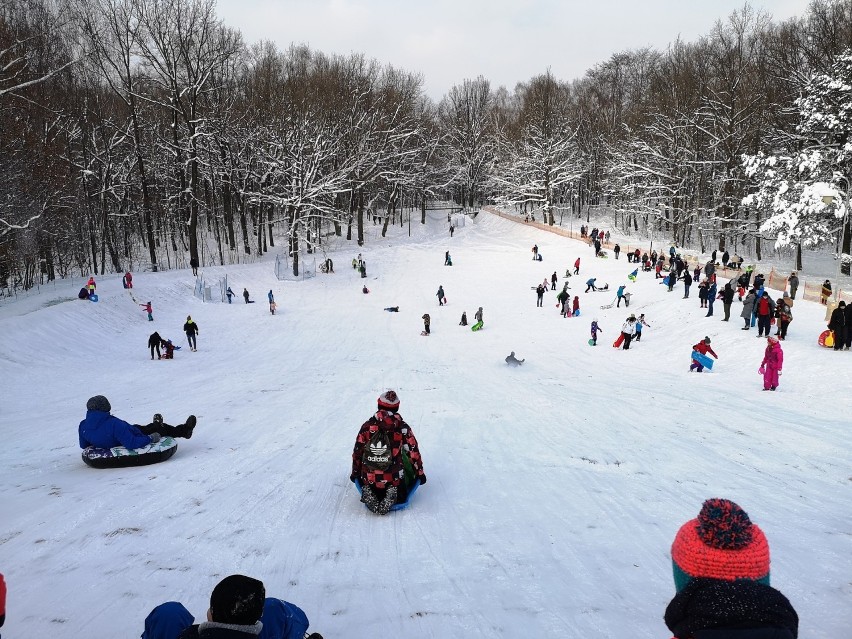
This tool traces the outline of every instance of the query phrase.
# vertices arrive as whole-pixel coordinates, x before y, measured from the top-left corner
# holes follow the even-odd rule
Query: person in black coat
[[[844,314],[845,320],[845,324],[847,328],[846,333],[845,349],[849,351],[852,346],[852,304],[850,304],[845,306],[845,310]]]
[[[733,280],[729,280],[724,287],[722,293],[722,297],[724,313],[724,319],[721,321],[729,321],[732,302],[735,294],[735,291],[733,287]]]
[[[846,319],[846,305],[844,301],[840,301],[838,307],[833,310],[828,326],[828,329],[834,332],[834,350],[840,350],[844,348],[847,340],[847,335],[848,327]]]
[[[693,279],[687,269],[684,274],[683,278],[684,286],[684,294],[683,299],[689,298],[689,290],[692,283]]]
[[[161,358],[160,346],[163,340],[157,331],[149,335],[148,344],[151,354],[151,359],[154,360],[154,352],[156,348],[157,360]]]
[[[729,258],[730,256],[728,251],[727,250],[723,253],[722,260],[722,266],[727,267],[729,262]]]
[[[758,290],[762,287],[763,287],[765,280],[765,278],[763,274],[758,274],[755,278],[754,283],[754,287],[758,289]]]

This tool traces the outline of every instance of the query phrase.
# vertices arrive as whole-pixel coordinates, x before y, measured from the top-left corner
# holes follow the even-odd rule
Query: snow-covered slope
[[[742,330],[737,301],[730,323],[721,322],[721,302],[707,319],[694,292],[688,301],[641,272],[630,309],[601,310],[613,293],[582,293],[587,276],[617,287],[634,267],[625,261],[595,259],[587,245],[484,214],[448,238],[444,217],[412,231],[397,228],[362,249],[370,277],[363,281],[348,265],[357,249],[334,253],[336,273],[297,283],[276,281],[270,261],[226,269],[234,291],[247,287],[257,304],[202,304],[192,296],[193,279],[188,271],[134,274],[134,301],[116,276],[99,279],[99,304],[75,300],[79,284],[61,284],[0,308],[0,429],[6,444],[0,451],[0,567],[10,587],[4,636],[138,638],[147,612],[161,601],[180,600],[200,619],[217,580],[237,572],[263,579],[269,593],[299,604],[325,637],[668,637],[661,615],[674,592],[669,551],[675,532],[711,496],[736,500],[767,533],[772,552],[772,583],[789,597],[801,617],[801,636],[813,639],[845,637],[852,620],[849,415],[852,354],[817,347],[825,309],[806,301],[795,304],[779,392],[765,394],[757,371],[766,342]],[[348,478],[353,438],[383,389],[395,388],[422,448],[428,481],[408,510],[377,518],[362,506]],[[194,412],[199,426],[168,463],[141,468],[97,471],[82,465],[76,426],[91,395],[106,394],[117,416],[145,424],[156,411],[175,424]],[[552,291],[538,309],[532,287],[556,270],[560,277],[579,255],[582,276],[571,278],[571,294],[580,294],[582,317],[562,319]],[[190,313],[200,327],[199,352],[178,351],[175,361],[150,361],[145,344],[153,329],[183,345],[182,324]],[[651,326],[627,352],[609,347],[629,312],[644,313]],[[720,358],[712,374],[688,374],[690,346],[707,334]],[[478,306],[484,307],[485,329],[477,334],[457,325],[463,309],[471,322]],[[605,330],[597,348],[586,344],[593,316]],[[279,312],[270,316],[265,302],[268,289],[274,290]],[[527,363],[511,369],[502,360],[512,350]],[[432,316],[432,336],[420,337],[424,312]],[[449,305],[439,308],[435,292],[443,284]],[[136,304],[152,300],[155,322]],[[531,244],[538,243],[544,262],[531,261]],[[455,266],[442,266],[449,248]]]

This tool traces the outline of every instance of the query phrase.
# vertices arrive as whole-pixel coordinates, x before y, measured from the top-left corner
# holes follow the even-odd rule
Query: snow
[[[117,275],[98,278],[98,304],[76,300],[79,282],[64,282],[0,306],[0,376],[4,386],[0,428],[8,444],[0,451],[1,567],[9,586],[6,631],[9,637],[139,637],[149,609],[166,600],[181,600],[198,619],[203,619],[214,584],[230,573],[262,578],[269,594],[297,603],[326,637],[611,637],[668,638],[661,616],[674,593],[669,548],[677,530],[711,496],[736,500],[766,533],[772,550],[772,583],[791,600],[801,619],[800,636],[815,639],[845,637],[852,620],[849,415],[852,354],[818,347],[826,309],[814,303],[796,301],[779,391],[764,393],[757,371],[766,342],[742,330],[736,299],[730,323],[723,323],[721,302],[707,319],[694,291],[688,301],[640,271],[630,309],[601,310],[615,292],[583,294],[585,280],[594,275],[614,291],[634,268],[623,259],[595,259],[588,245],[484,213],[448,238],[445,214],[408,230],[395,227],[360,249],[369,266],[368,296],[350,263],[356,246],[333,253],[336,272],[299,282],[278,282],[273,275],[273,256],[253,264],[205,270],[211,282],[226,272],[235,292],[246,286],[259,303],[203,304],[195,298],[189,270],[134,274],[133,300]],[[402,413],[419,438],[428,480],[408,509],[381,518],[364,509],[348,479],[353,438],[386,387],[400,392]],[[158,411],[172,424],[197,414],[196,433],[164,464],[138,468],[96,471],[82,464],[76,436],[88,396],[105,394],[119,418],[146,423]],[[580,295],[582,316],[560,318],[552,291],[538,309],[532,287],[556,270],[560,280],[579,255],[582,275],[571,278],[571,293]],[[189,313],[199,326],[198,352],[178,351],[174,361],[150,361],[145,344],[153,330],[182,344],[181,326]],[[644,313],[650,326],[628,352],[609,347],[629,312]],[[688,374],[690,347],[707,334],[720,358],[711,373]],[[464,309],[470,321],[478,306],[484,306],[485,328],[477,334],[457,325]],[[597,316],[604,331],[596,348],[587,345],[591,320]],[[260,299],[271,287],[279,309],[274,317]],[[432,314],[431,337],[420,337],[424,311]],[[511,368],[503,360],[512,349],[525,365]],[[154,323],[135,303],[153,300]],[[444,285],[449,305],[437,307],[437,285]],[[545,261],[532,262],[530,247],[537,242]],[[455,266],[442,266],[448,248]]]

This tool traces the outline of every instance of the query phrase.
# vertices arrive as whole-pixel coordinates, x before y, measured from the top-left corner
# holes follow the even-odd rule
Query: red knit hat
[[[733,581],[740,579],[748,579],[769,585],[770,556],[768,543],[763,532],[736,503],[725,499],[710,499],[705,501],[697,518],[689,521],[680,528],[672,545],[671,551],[676,589],[681,591],[691,578],[702,577]]]
[[[397,411],[399,407],[400,401],[398,396],[394,390],[388,390],[378,397],[378,408],[394,411]]]

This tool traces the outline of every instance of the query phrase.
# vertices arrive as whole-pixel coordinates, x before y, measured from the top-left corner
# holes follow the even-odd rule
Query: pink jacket
[[[765,352],[763,360],[761,364],[767,368],[780,371],[782,369],[783,361],[783,352],[778,342],[776,342],[767,346]]]

